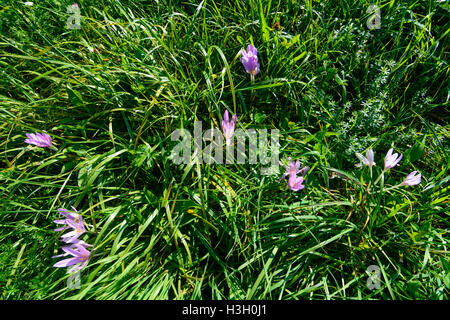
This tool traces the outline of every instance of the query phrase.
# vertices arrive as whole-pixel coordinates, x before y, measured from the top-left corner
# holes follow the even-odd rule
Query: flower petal
[[[65,267],[73,265],[80,262],[79,258],[68,258],[70,259],[65,259],[54,264],[53,267]]]

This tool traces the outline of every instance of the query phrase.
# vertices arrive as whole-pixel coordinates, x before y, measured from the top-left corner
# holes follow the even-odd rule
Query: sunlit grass
[[[194,3],[174,1],[78,0],[82,12],[81,29],[66,29],[68,1],[35,1],[31,8],[18,1],[4,0],[0,6],[0,264],[1,299],[448,299],[450,264],[447,251],[449,223],[448,192],[449,16],[449,6],[435,1],[380,1],[381,29],[367,29],[369,1],[205,1]],[[194,121],[219,128],[225,108],[238,115],[237,128],[280,129],[281,161],[291,157],[310,167],[306,188],[294,194],[278,176],[261,176],[259,164],[175,165],[169,158],[173,144],[169,136],[178,127],[193,131]],[[88,231],[82,239],[95,246],[88,266],[81,272],[81,289],[68,290],[65,283],[69,275],[62,269],[52,268],[61,245],[53,220],[58,219],[57,208],[75,206],[85,219]],[[357,168],[356,152],[362,153],[371,146],[375,152],[374,177],[382,171],[385,153],[392,147],[404,156],[401,162],[384,176],[384,186],[399,184],[414,169],[422,173],[421,185],[388,190],[367,188],[371,177],[368,168]],[[257,47],[261,69],[253,84],[236,54],[250,43]],[[58,152],[24,144],[25,133],[45,131],[51,135]],[[370,264],[381,267],[381,289],[371,291],[366,284]]]

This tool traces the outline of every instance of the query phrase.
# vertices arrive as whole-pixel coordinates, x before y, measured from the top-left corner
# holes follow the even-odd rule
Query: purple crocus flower
[[[73,239],[69,241],[69,246],[72,245],[78,245],[76,244],[83,246],[83,248],[87,249],[89,247],[93,247],[92,245],[88,244],[82,240],[77,239]],[[69,255],[69,253],[65,252],[65,253],[58,255],[52,256],[52,258],[56,258],[63,257]]]
[[[76,209],[73,206],[72,208],[75,212],[71,212],[63,208],[59,208],[57,211],[67,219],[55,220],[52,222],[59,224],[66,225],[61,227],[53,230],[57,232],[59,231],[63,231],[70,227],[73,230],[61,236],[63,242],[70,243],[75,240],[86,231],[83,220],[81,215],[77,213]]]
[[[65,259],[58,262],[54,264],[54,267],[65,267],[69,266],[76,265],[71,271],[72,272],[79,270],[85,267],[88,262],[90,257],[90,253],[83,244],[78,242],[73,244],[70,246],[61,247],[65,253],[65,254],[54,257],[58,257],[68,255],[72,255],[72,258]]]
[[[53,231],[57,232],[62,231],[67,229],[69,225],[68,226],[68,221],[75,221],[75,224],[81,217],[78,213],[77,215],[77,211],[73,206],[71,207],[74,212],[71,212],[64,208],[60,208],[58,209],[58,213],[65,217],[65,219],[56,220],[52,221],[57,224],[61,224],[66,225],[58,228]]]
[[[365,157],[361,154],[360,153],[356,153],[356,156],[366,165],[370,167],[374,166],[376,164],[374,161],[374,153],[372,149],[373,148],[369,148],[366,152],[367,159],[366,157]]]
[[[305,186],[302,184],[304,180],[303,176],[297,177],[296,174],[291,174],[289,177],[288,181],[288,185],[291,190],[293,191],[297,191],[303,189]]]
[[[412,186],[415,185],[419,184],[421,181],[421,173],[417,174],[418,172],[416,171],[414,171],[410,173],[401,184],[402,185]]]
[[[24,140],[25,143],[32,144],[41,147],[46,147],[54,149],[56,147],[53,147],[51,138],[48,134],[44,133],[38,133],[34,134],[30,133],[26,134],[27,138],[29,138]]]
[[[385,169],[383,170],[387,170],[392,168],[398,164],[402,158],[403,157],[403,153],[399,156],[398,157],[398,153],[391,154],[393,153],[393,148],[391,148],[386,155],[385,160]]]
[[[71,220],[67,219],[67,225],[73,229],[69,232],[61,236],[62,240],[67,243],[75,239],[78,239],[79,236],[86,232],[85,225],[84,227],[84,222],[81,216],[80,215],[77,219]]]
[[[281,178],[280,181],[284,179],[285,179],[286,176],[299,173],[300,169],[300,161],[298,160],[294,163],[291,158],[290,156],[289,159],[288,157],[289,162],[286,168],[286,171]]]
[[[249,44],[246,51],[243,49],[241,49],[241,55],[242,53],[241,61],[243,64],[247,72],[248,73],[253,77],[258,74],[260,70],[258,60],[257,54],[257,50],[253,45]]]
[[[222,124],[223,134],[226,140],[227,147],[229,144],[230,146],[232,136],[233,136],[235,128],[235,125],[237,121],[237,115],[233,115],[230,121],[229,116],[228,110],[225,110],[224,115],[222,120]]]

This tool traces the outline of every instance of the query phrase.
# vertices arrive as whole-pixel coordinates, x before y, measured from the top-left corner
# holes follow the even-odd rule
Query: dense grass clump
[[[437,1],[354,1],[348,0],[260,1],[78,0],[81,16],[81,29],[69,29],[67,7],[74,2],[66,0],[36,0],[31,7],[20,1],[3,0],[0,6],[0,290],[1,299],[448,299],[450,284],[448,191],[449,187],[449,37],[450,5]],[[310,167],[304,189],[293,193],[279,174],[261,175],[262,164],[175,164],[171,158],[171,133],[181,127],[193,133],[195,121],[202,121],[203,130],[220,126],[225,109],[238,116],[237,129],[280,129],[280,159],[285,165],[290,157]],[[81,272],[80,289],[67,289],[68,272],[54,266],[62,243],[53,220],[60,219],[57,209],[74,206],[83,217],[88,231],[79,238],[93,246],[88,264]],[[251,42],[258,50],[260,71],[252,82],[237,53]],[[45,132],[51,136],[57,151],[24,144],[26,133]],[[384,158],[390,147],[404,156],[398,165],[383,174]],[[368,29],[366,22],[372,14],[366,10],[375,3],[381,10],[381,28]],[[375,151],[375,167],[358,166],[357,154],[371,148]],[[368,267],[373,264],[380,269],[380,289],[367,287]],[[412,170],[423,174],[420,185],[398,186]]]

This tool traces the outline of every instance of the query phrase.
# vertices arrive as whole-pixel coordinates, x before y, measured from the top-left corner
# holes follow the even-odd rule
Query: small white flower
[[[23,4],[27,6],[32,6],[33,4],[33,2],[28,1]]]
[[[413,171],[413,172],[409,174],[401,184],[402,185],[406,185],[411,186],[419,184],[421,181],[421,174],[416,174],[418,173],[417,171]]]
[[[393,152],[393,148],[391,148],[388,152],[385,158],[385,170],[391,169],[399,163],[403,156],[403,154],[400,155],[400,156],[396,153],[392,154]]]
[[[373,148],[369,148],[366,152],[366,154],[367,158],[362,155],[363,154],[357,153],[356,152],[356,156],[366,165],[370,167],[375,165],[376,164],[374,161],[374,153],[372,149]]]

